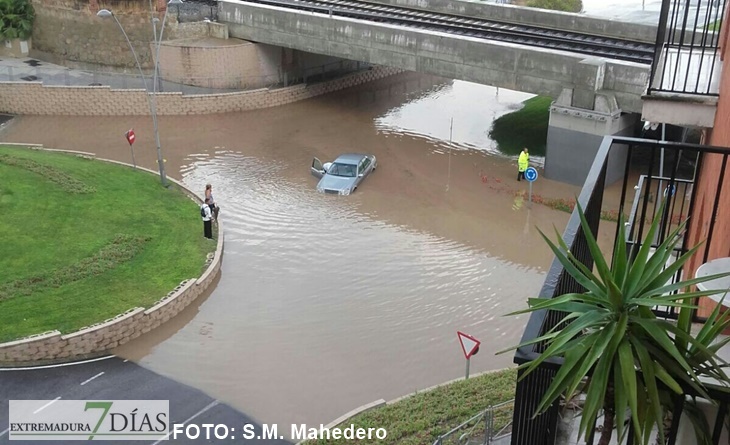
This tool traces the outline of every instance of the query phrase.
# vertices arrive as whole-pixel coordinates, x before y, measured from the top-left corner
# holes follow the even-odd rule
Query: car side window
[[[364,173],[367,169],[370,164],[370,160],[369,158],[365,158],[361,163],[359,171],[360,173]]]

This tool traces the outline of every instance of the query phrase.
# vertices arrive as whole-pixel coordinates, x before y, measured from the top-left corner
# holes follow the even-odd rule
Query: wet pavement
[[[0,429],[0,444],[10,444],[8,425],[9,419],[9,400],[169,400],[170,424],[194,425],[211,424],[223,424],[229,428],[225,443],[257,443],[269,445],[289,445],[288,440],[270,439],[262,434],[262,426],[247,416],[195,389],[168,379],[126,360],[115,358],[109,358],[64,366],[52,366],[18,370],[0,369]],[[132,445],[136,444],[159,445],[159,443],[191,444],[214,443],[201,434],[196,440],[177,433],[173,441],[132,441],[124,443]],[[264,439],[256,440],[244,440],[243,425],[251,425],[250,431]],[[49,442],[25,440],[21,443],[29,445]]]
[[[552,256],[535,226],[552,234],[552,227],[564,228],[569,214],[526,202],[527,182],[516,182],[516,160],[500,155],[487,136],[493,118],[517,108],[529,95],[411,73],[405,73],[345,91],[273,109],[205,116],[160,118],[160,134],[168,173],[202,194],[205,183],[212,183],[227,235],[220,282],[210,296],[164,326],[115,352],[152,370],[199,389],[262,422],[323,424],[358,406],[380,398],[391,399],[461,376],[465,366],[455,331],[462,330],[483,341],[480,354],[471,361],[472,373],[510,366],[512,354],[494,356],[495,352],[518,342],[527,317],[503,317],[537,294]],[[137,163],[155,169],[155,153],[149,117],[25,117],[12,121],[0,135],[2,141],[38,143],[51,147],[85,151],[128,162],[129,148],[122,134],[132,126],[135,130]],[[317,194],[309,169],[313,155],[325,161],[350,151],[377,155],[379,168],[349,197]],[[572,198],[580,189],[541,178],[534,184],[534,193],[553,198]]]

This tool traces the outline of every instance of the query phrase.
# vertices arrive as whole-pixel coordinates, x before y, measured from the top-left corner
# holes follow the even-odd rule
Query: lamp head
[[[97,12],[97,16],[101,18],[105,18],[112,17],[113,15],[113,14],[110,10],[106,9],[102,9]]]
[[[183,0],[169,0],[168,5],[179,5],[184,3]]]

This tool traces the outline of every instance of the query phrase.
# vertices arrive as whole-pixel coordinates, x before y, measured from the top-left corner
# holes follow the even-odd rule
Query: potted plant
[[[28,40],[30,39],[35,16],[33,7],[29,0],[0,0],[0,40],[5,41],[5,47],[11,49],[12,55],[19,56],[27,55],[29,48]]]
[[[681,224],[653,253],[651,244],[660,228],[660,219],[655,219],[638,251],[627,252],[626,243],[618,241],[615,247],[612,266],[601,251],[590,229],[582,208],[577,205],[582,228],[595,265],[595,273],[574,257],[559,235],[557,245],[540,232],[566,271],[587,290],[582,293],[566,294],[551,299],[533,298],[528,300],[529,308],[514,314],[545,310],[561,311],[566,314],[559,326],[565,326],[516,347],[542,342],[547,343],[544,351],[538,358],[524,365],[523,379],[550,357],[560,357],[564,362],[539,403],[538,412],[543,412],[562,396],[571,398],[584,383],[585,399],[578,435],[586,438],[602,409],[603,423],[598,445],[609,445],[615,426],[620,444],[627,433],[625,422],[633,422],[635,443],[647,444],[654,430],[661,444],[665,443],[665,424],[669,411],[667,403],[673,394],[684,394],[683,386],[710,400],[706,385],[699,376],[711,376],[722,382],[729,381],[723,369],[726,365],[715,353],[727,340],[717,343],[718,334],[730,324],[730,319],[716,308],[698,335],[692,336],[690,310],[696,308],[691,303],[695,298],[710,295],[718,291],[690,291],[692,285],[728,275],[724,274],[673,282],[673,277],[700,247],[696,246],[667,266],[686,224]],[[681,316],[677,323],[658,318],[651,309],[656,306],[680,307]],[[626,239],[622,215],[618,223],[618,240]],[[708,434],[708,430],[702,431],[695,427],[697,434]]]

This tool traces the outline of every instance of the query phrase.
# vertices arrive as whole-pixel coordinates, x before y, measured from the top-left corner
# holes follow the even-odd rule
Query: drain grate
[[[21,77],[21,80],[29,81],[33,81],[40,80],[40,78],[36,76],[32,75],[28,75],[30,76]]]

